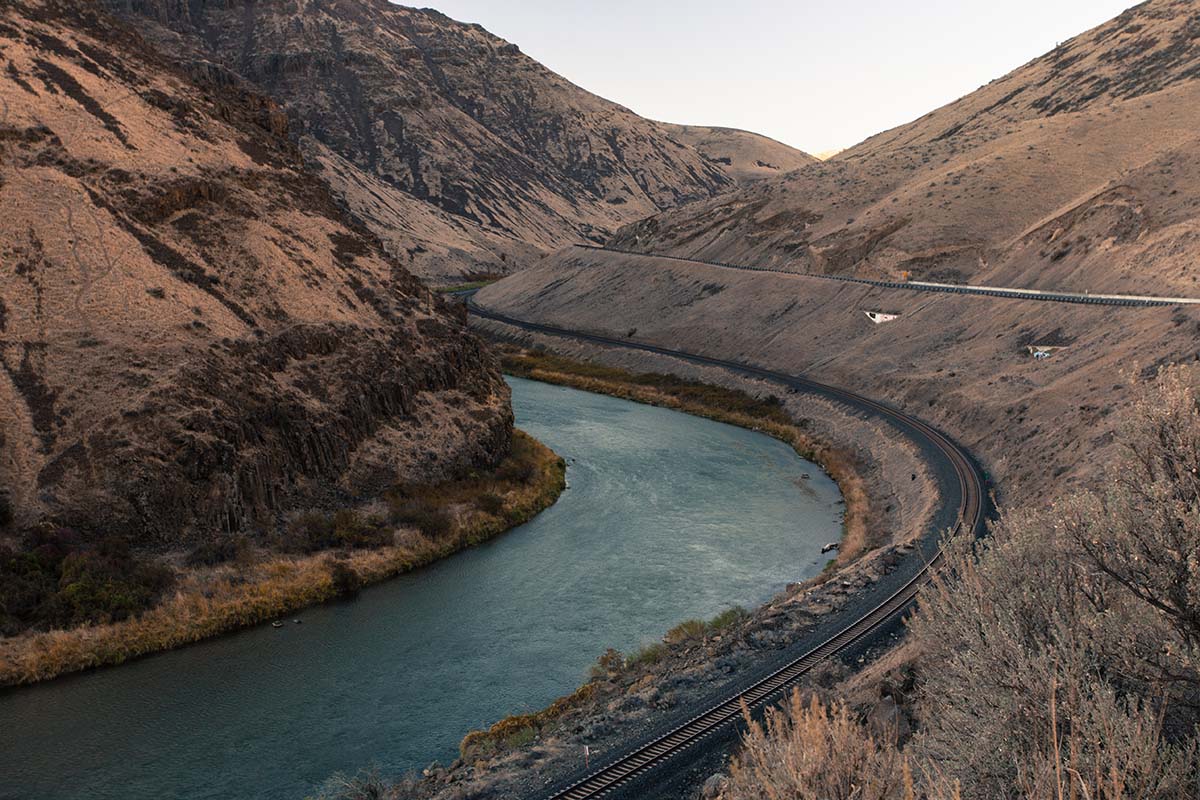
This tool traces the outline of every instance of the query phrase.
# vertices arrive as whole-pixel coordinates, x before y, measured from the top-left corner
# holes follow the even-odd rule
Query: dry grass
[[[1200,400],[1195,371],[1176,368],[1161,372],[1156,383],[1138,388],[1138,401],[1122,425],[1114,460],[1100,489],[1061,496],[1052,503],[1008,509],[987,540],[957,539],[947,545],[947,566],[922,593],[920,609],[910,622],[910,652],[917,654],[915,693],[916,735],[899,750],[892,746],[899,738],[870,732],[838,706],[832,712],[794,699],[790,708],[770,714],[765,726],[751,726],[724,800],[751,798],[912,798],[912,773],[917,776],[917,796],[930,800],[1069,800],[1182,800],[1196,797],[1200,777],[1200,541]],[[848,691],[869,695],[861,684]]]
[[[579,362],[549,353],[521,350],[506,346],[502,352],[504,370],[513,375],[672,409],[761,432],[787,443],[803,458],[819,465],[838,485],[845,502],[844,529],[838,556],[833,563],[840,567],[850,563],[877,544],[871,533],[873,527],[870,497],[853,455],[847,451],[816,440],[789,416],[777,398],[757,398],[743,392],[656,373],[632,373],[606,366]]]
[[[0,686],[27,684],[94,667],[117,664],[139,656],[183,645],[226,632],[254,625],[339,596],[345,591],[332,579],[336,571],[352,570],[361,585],[374,583],[427,564],[485,540],[523,522],[554,502],[565,486],[565,465],[556,454],[519,430],[514,433],[513,454],[493,473],[437,486],[409,488],[408,494],[455,510],[452,528],[445,536],[433,539],[414,531],[400,531],[392,545],[370,550],[355,550],[299,556],[268,554],[254,564],[190,571],[181,578],[176,593],[142,615],[122,623],[22,635],[0,640]],[[486,511],[472,503],[477,497],[503,497],[503,505],[497,509],[489,498]],[[498,476],[520,472],[525,481]]]
[[[750,722],[742,751],[732,765],[730,780],[722,796],[723,800],[788,800],[804,798],[825,798],[841,800],[913,800],[916,796],[912,776],[906,759],[894,748],[871,738],[843,704],[827,708],[815,698],[806,704],[797,689],[785,708],[769,710],[764,724]]]
[[[502,749],[512,749],[532,742],[546,725],[561,717],[564,713],[580,706],[591,698],[595,690],[594,684],[585,684],[569,695],[559,698],[543,710],[529,714],[509,716],[497,722],[485,731],[472,731],[460,742],[460,750],[463,760],[469,761],[492,756]]]

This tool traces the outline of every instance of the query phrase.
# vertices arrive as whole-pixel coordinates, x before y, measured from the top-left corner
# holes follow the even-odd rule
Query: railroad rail
[[[789,687],[819,663],[858,642],[885,623],[899,619],[942,562],[943,556],[940,547],[908,580],[839,631],[759,680],[707,708],[703,712],[617,757],[578,780],[548,796],[548,800],[585,800],[607,796],[706,740],[741,718],[743,704],[753,712],[780,698]],[[918,441],[927,443],[944,459],[958,483],[954,531],[981,534],[986,514],[985,478],[971,457],[946,435],[912,415],[858,394],[804,378],[737,362],[665,348],[646,343],[613,338],[524,321],[484,309],[468,299],[469,311],[481,318],[534,332],[654,353],[704,365],[717,366],[839,401],[853,408],[865,410],[891,422],[901,432]],[[932,530],[926,537],[940,538],[941,530]]]
[[[1109,294],[1095,294],[975,285],[965,285],[918,281],[890,281],[793,271],[770,267],[734,264],[716,261],[638,252],[596,245],[574,244],[579,249],[597,250],[625,255],[665,259],[742,271],[763,272],[795,277],[860,284],[880,288],[914,291],[977,295],[993,297],[1077,304],[1136,307],[1155,307],[1200,304],[1200,298],[1169,297]]]

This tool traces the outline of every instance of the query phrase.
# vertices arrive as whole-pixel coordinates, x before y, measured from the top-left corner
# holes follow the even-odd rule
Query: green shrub
[[[310,553],[315,551],[332,547],[334,543],[334,530],[332,517],[317,511],[309,511],[295,517],[288,525],[288,538],[285,543],[285,549],[306,553]]]
[[[174,574],[170,567],[136,557],[125,540],[111,537],[92,543],[85,542],[74,530],[49,526],[41,526],[26,534],[20,549],[0,548],[0,633],[12,635],[31,628],[69,627],[83,624],[123,620],[151,606],[173,584]]]
[[[734,606],[722,612],[714,617],[708,624],[708,626],[711,632],[720,632],[737,624],[749,616],[749,612],[744,608],[740,606]]]
[[[532,481],[536,474],[536,468],[534,464],[518,459],[510,458],[503,462],[496,471],[496,476],[499,480],[523,484],[527,484]]]
[[[641,648],[630,656],[627,660],[627,665],[631,667],[656,664],[666,655],[667,649],[666,645],[662,643],[652,643]]]
[[[625,659],[623,654],[619,651],[609,647],[598,659],[596,664],[591,667],[590,674],[593,679],[601,679],[622,671],[625,665]]]
[[[423,534],[432,539],[439,539],[447,535],[453,530],[454,524],[453,517],[449,511],[420,500],[414,500],[393,511],[392,519],[395,523],[415,527]]]
[[[672,644],[703,640],[708,632],[708,625],[703,620],[691,619],[683,622],[668,631],[665,638],[666,642]]]
[[[289,536],[285,544],[287,549],[304,553],[309,553],[332,548],[371,548],[385,545],[391,542],[391,533],[380,519],[366,517],[352,509],[342,509],[331,515],[316,511],[309,511],[294,518],[289,526]]]
[[[335,546],[351,548],[368,548],[377,547],[390,543],[391,533],[384,525],[382,520],[365,517],[352,509],[343,509],[335,513],[331,522],[333,539]]]
[[[193,567],[204,566],[214,566],[242,558],[247,554],[250,548],[249,542],[243,536],[224,536],[217,539],[202,542],[193,549],[186,559],[186,564]]]
[[[505,505],[505,499],[500,495],[493,492],[487,492],[480,496],[477,503],[479,509],[485,513],[495,516],[499,516],[504,513]]]
[[[533,742],[538,734],[532,726],[527,726],[511,734],[504,739],[505,746],[511,749],[524,746]]]

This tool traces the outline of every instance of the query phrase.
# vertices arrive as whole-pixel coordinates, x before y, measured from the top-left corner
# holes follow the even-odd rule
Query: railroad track
[[[795,277],[866,285],[871,287],[912,291],[975,295],[1004,298],[1076,304],[1135,307],[1156,307],[1200,304],[1200,298],[1165,297],[1103,294],[1087,294],[1002,287],[964,285],[917,281],[887,281],[853,277],[800,272],[761,266],[745,265],[668,255],[650,254],[595,245],[575,244],[578,249],[597,250],[631,256],[658,258],[742,271],[763,272]]]
[[[818,664],[859,641],[884,624],[900,618],[943,561],[940,548],[904,584],[871,606],[870,610],[828,638],[754,683],[727,697],[697,715],[608,762],[577,781],[548,796],[548,800],[584,800],[606,796],[728,728],[741,717],[743,704],[753,712],[782,697],[788,688]],[[524,321],[484,309],[468,299],[468,308],[475,316],[535,332],[659,354],[701,364],[720,367],[826,397],[872,413],[891,422],[901,432],[932,447],[945,461],[957,479],[958,487],[954,531],[981,534],[986,512],[985,479],[970,456],[944,434],[916,417],[861,395],[804,378],[735,362],[632,341],[613,338]],[[940,530],[932,530],[929,536],[940,537]]]

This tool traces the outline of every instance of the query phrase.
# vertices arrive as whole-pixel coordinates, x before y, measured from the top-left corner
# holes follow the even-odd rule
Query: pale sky
[[[1133,5],[1135,0],[860,0],[853,2],[746,0],[719,2],[703,0],[423,0],[454,19],[478,23],[581,87],[628,107],[642,116],[679,123],[748,128],[814,154],[850,146],[873,134],[910,121],[973,90]]]

